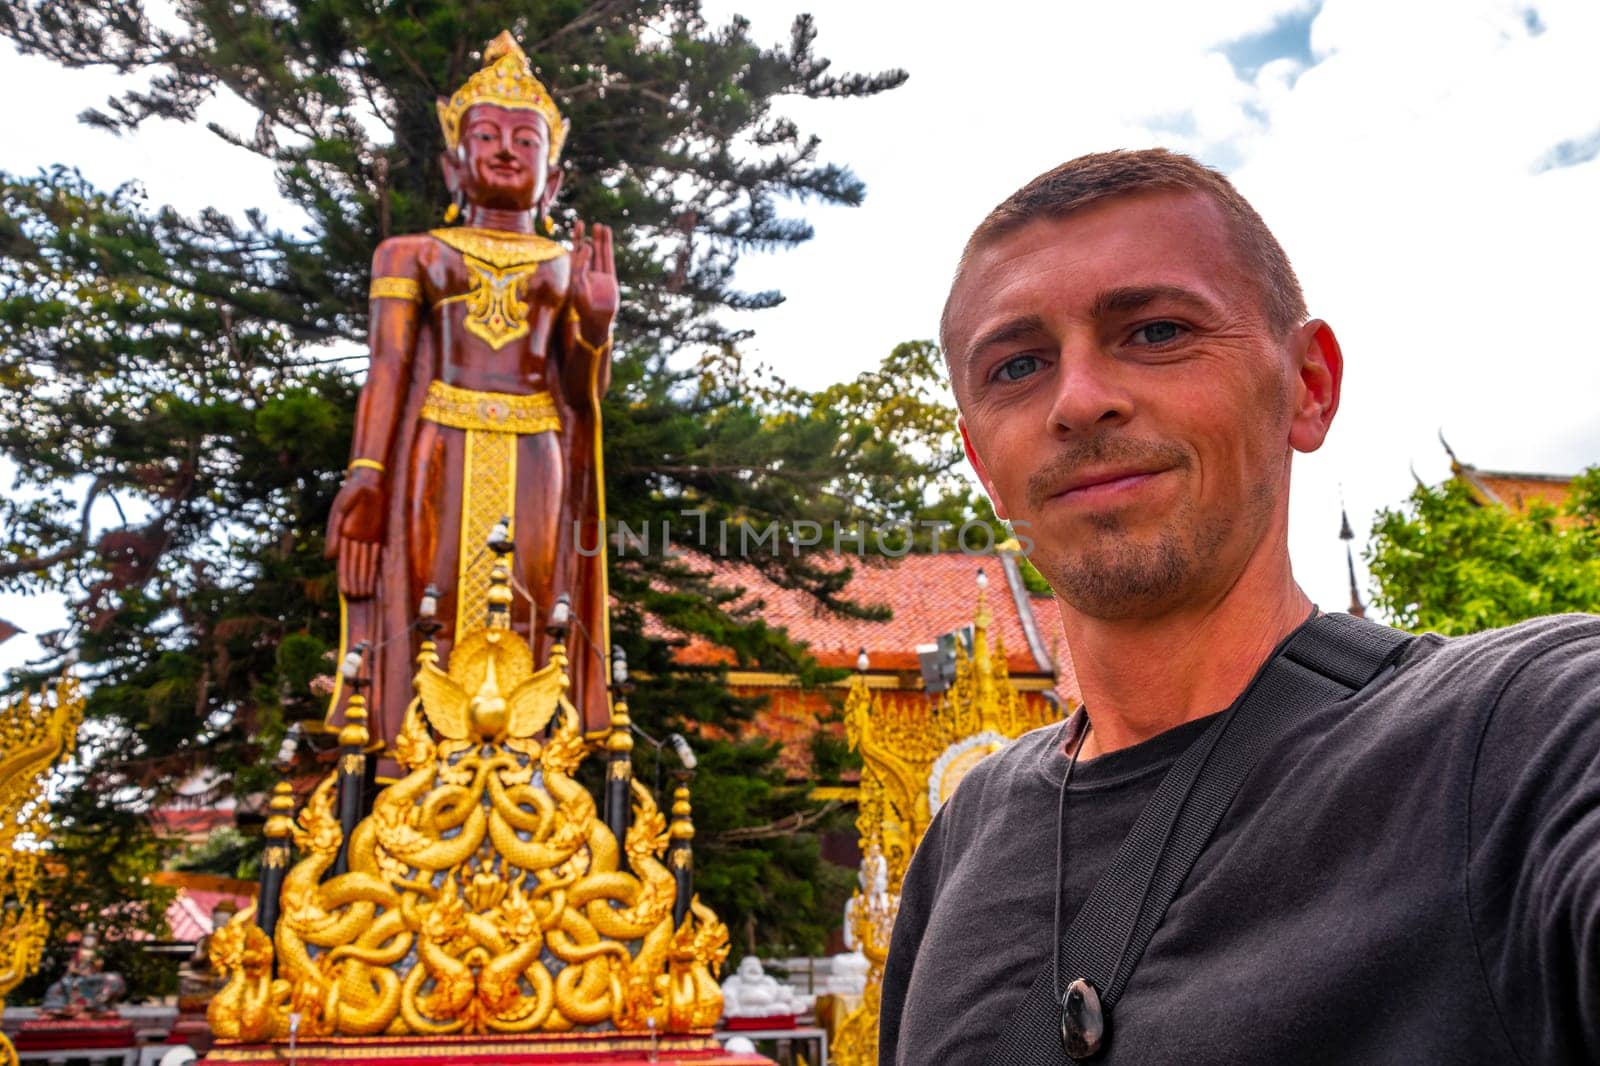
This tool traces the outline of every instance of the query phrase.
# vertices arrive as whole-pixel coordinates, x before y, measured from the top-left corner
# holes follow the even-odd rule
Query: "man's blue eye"
[[[1168,342],[1177,338],[1180,328],[1176,323],[1168,321],[1160,321],[1143,326],[1136,330],[1135,336],[1150,344],[1160,344]]]
[[[997,375],[1001,380],[1014,381],[1027,377],[1038,370],[1040,361],[1037,357],[1029,355],[1022,355],[1009,360],[998,368]]]

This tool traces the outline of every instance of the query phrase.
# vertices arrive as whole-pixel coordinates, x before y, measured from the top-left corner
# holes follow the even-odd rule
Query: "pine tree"
[[[231,90],[258,110],[255,128],[214,133],[273,162],[283,194],[311,223],[292,235],[257,211],[241,219],[152,208],[136,186],[101,191],[60,167],[0,183],[0,450],[18,469],[18,490],[1,499],[0,588],[68,592],[73,621],[24,685],[76,658],[92,686],[88,712],[109,739],[83,790],[101,806],[148,803],[201,765],[218,768],[242,795],[261,791],[287,722],[323,713],[315,684],[337,639],[337,595],[321,536],[349,440],[365,322],[368,261],[380,238],[435,226],[446,203],[434,102],[475,70],[483,43],[509,26],[572,121],[558,222],[600,221],[616,227],[624,300],[612,390],[605,405],[609,513],[634,528],[670,523],[676,544],[692,544],[701,522],[877,521],[968,512],[974,501],[956,477],[951,415],[928,386],[939,370],[931,345],[901,346],[875,375],[811,395],[746,372],[717,310],[771,307],[781,295],[738,291],[731,275],[741,252],[798,245],[812,234],[788,203],[860,203],[863,184],[773,106],[781,97],[862,98],[898,85],[905,74],[837,75],[815,50],[816,27],[801,15],[786,47],[758,47],[742,19],[710,27],[693,0],[354,3],[349,0],[178,0],[179,27],[161,26],[138,2],[36,0],[0,4],[0,29],[20,48],[71,66],[149,72],[151,84],[81,116],[91,124],[127,131],[154,117],[190,120],[210,95]],[[838,915],[844,884],[816,855],[814,807],[776,771],[770,744],[700,740],[703,772],[696,788],[706,898],[736,926],[752,915],[763,950],[816,951]],[[729,695],[717,672],[677,669],[668,639],[646,637],[645,618],[732,648],[738,663],[817,676],[803,649],[732,604],[689,560],[637,554],[613,561],[617,638],[646,679],[631,702],[638,722],[657,735],[708,720],[735,727],[754,707]],[[788,550],[751,558],[776,581],[810,590],[835,611],[862,610],[839,596],[845,579]]]

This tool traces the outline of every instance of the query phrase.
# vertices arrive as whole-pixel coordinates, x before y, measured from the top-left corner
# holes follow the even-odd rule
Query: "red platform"
[[[134,1047],[137,1043],[134,1030],[126,1020],[113,1015],[109,1017],[58,1018],[40,1017],[31,1019],[23,1023],[16,1032],[12,1042],[19,1052],[42,1051],[71,1051]]]
[[[294,1057],[295,1066],[341,1066],[351,1063],[380,1063],[387,1066],[627,1066],[655,1063],[664,1066],[772,1066],[771,1060],[759,1055],[727,1053],[710,1033],[661,1035],[652,1042],[650,1035],[584,1032],[564,1034],[459,1036],[447,1037],[379,1037],[323,1039],[297,1042]],[[197,1066],[257,1063],[289,1063],[290,1055],[288,1044],[234,1044],[218,1042]]]
[[[724,1017],[723,1026],[726,1031],[757,1031],[796,1028],[798,1021],[798,1016],[794,1014],[784,1014],[754,1017]]]

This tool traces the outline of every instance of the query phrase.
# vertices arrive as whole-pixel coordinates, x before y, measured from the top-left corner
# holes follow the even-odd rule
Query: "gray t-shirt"
[[[1251,773],[1172,904],[1115,1009],[1106,1066],[1343,1064],[1600,1063],[1600,617],[1564,616],[1453,640],[1425,636],[1368,689],[1292,729]],[[1050,953],[1062,725],[1034,731],[976,767],[935,818],[907,873],[883,986],[880,1062],[912,1066],[981,1063]],[[1070,922],[1174,759],[1212,722],[1208,717],[1078,766],[1066,793],[1063,928]]]

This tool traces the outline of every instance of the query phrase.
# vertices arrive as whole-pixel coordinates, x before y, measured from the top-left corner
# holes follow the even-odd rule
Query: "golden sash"
[[[525,396],[463,389],[435,379],[429,386],[420,417],[440,425],[467,431],[462,476],[462,508],[459,547],[456,629],[458,635],[484,625],[491,571],[496,558],[484,548],[496,524],[503,518],[515,523],[517,436],[560,430],[560,420],[553,398],[547,390]]]

